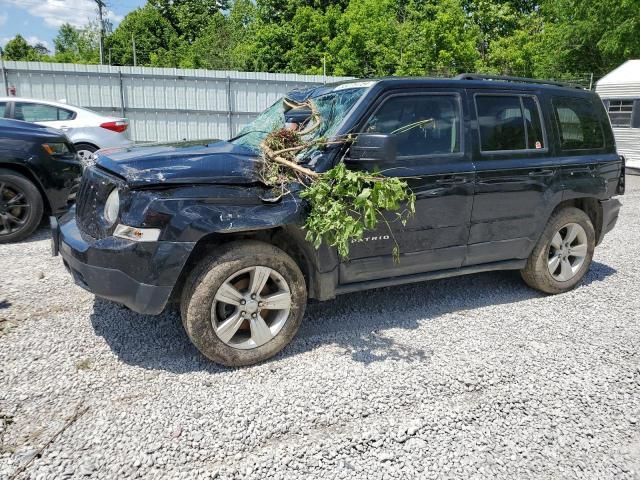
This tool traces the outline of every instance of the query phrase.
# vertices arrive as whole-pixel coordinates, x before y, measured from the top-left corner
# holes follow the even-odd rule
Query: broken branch
[[[261,146],[263,153],[271,160],[305,175],[306,176],[312,178],[317,178],[319,174],[314,171],[307,168],[303,167],[296,163],[292,161],[286,159],[282,157],[272,150],[267,146],[263,143]]]

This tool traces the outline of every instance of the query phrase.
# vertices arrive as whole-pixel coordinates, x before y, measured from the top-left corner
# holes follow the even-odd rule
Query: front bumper
[[[164,310],[195,243],[185,242],[136,242],[113,237],[96,240],[83,235],[78,229],[75,218],[75,208],[58,221],[52,220],[52,254],[60,253],[66,267],[72,275],[76,284],[102,298],[122,304],[134,311],[143,314],[159,314]]]

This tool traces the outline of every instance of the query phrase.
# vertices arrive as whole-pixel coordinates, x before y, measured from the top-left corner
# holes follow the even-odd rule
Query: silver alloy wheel
[[[576,223],[569,223],[558,230],[552,238],[549,250],[548,265],[549,271],[553,278],[560,282],[565,282],[571,280],[579,271],[583,265],[588,251],[588,242],[586,232],[582,226]]]
[[[211,309],[211,319],[214,330],[219,339],[229,346],[239,349],[253,349],[265,344],[278,334],[286,322],[290,313],[292,302],[290,290],[286,280],[276,271],[266,266],[255,266],[240,270],[225,280],[216,293]]]
[[[82,162],[83,164],[88,165],[92,164],[95,160],[95,154],[89,150],[78,150],[77,152],[78,156]]]

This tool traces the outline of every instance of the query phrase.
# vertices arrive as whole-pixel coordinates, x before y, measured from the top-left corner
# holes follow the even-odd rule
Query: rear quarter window
[[[605,143],[601,120],[595,105],[591,100],[583,98],[559,97],[555,97],[553,101],[554,112],[558,129],[561,149],[565,151],[574,151],[600,149],[604,147]]]

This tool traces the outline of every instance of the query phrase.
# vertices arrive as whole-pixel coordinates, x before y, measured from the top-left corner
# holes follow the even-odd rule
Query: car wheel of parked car
[[[237,367],[257,363],[275,355],[291,341],[298,329],[306,306],[307,296],[305,279],[297,264],[285,253],[277,247],[257,241],[238,241],[221,246],[215,254],[202,261],[189,275],[184,288],[181,301],[181,312],[184,327],[191,341],[208,358],[223,365]]]
[[[541,237],[530,256],[525,267],[521,272],[523,278],[529,286],[547,293],[554,294],[566,292],[574,288],[582,279],[590,267],[595,246],[595,231],[592,223],[588,215],[580,209],[571,207],[562,209],[553,215],[547,225]]]
[[[99,149],[95,146],[90,144],[84,143],[75,144],[79,159],[86,165],[91,164],[94,162],[95,155],[93,154]]]
[[[40,192],[33,183],[21,174],[5,169],[0,169],[0,243],[5,243],[19,241],[31,235],[37,228],[42,218],[43,212],[43,202]]]

